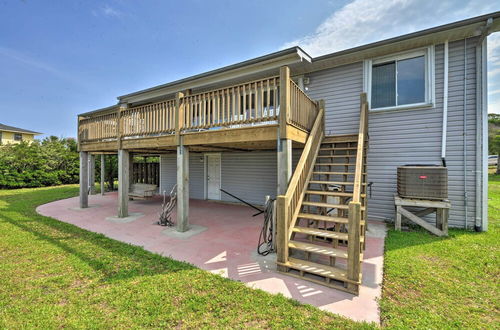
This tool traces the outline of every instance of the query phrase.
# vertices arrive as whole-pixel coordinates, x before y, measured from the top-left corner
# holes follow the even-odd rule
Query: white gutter
[[[449,59],[449,53],[448,40],[446,40],[444,44],[444,72],[443,95],[443,117],[442,132],[441,153],[442,165],[446,167],[446,150],[447,128],[448,104],[448,81]]]
[[[482,121],[483,125],[482,136],[482,207],[482,216],[481,231],[488,231],[488,114],[487,85],[487,38],[484,38],[482,45],[482,84]]]
[[[476,182],[475,225],[476,231],[486,231],[488,227],[487,194],[488,181],[487,170],[487,147],[488,143],[487,128],[487,83],[486,38],[488,34],[488,30],[493,21],[490,17],[484,26],[480,37],[476,46],[476,149],[476,174],[475,172]]]
[[[467,179],[468,175],[467,170],[467,132],[468,128],[467,121],[467,37],[464,40],[464,85],[463,89],[464,93],[463,114],[463,159],[464,169],[463,173],[464,179],[464,199],[465,221],[465,229],[469,228],[468,227],[468,195],[467,190],[468,186]]]

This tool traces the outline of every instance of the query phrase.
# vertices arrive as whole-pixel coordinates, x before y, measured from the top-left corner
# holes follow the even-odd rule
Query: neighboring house
[[[21,143],[22,141],[26,141],[30,143],[34,140],[35,135],[39,135],[43,133],[33,131],[15,127],[6,125],[0,123],[0,143],[4,145],[9,144]]]
[[[310,247],[293,243],[287,230],[307,234],[308,228],[293,228],[300,220],[332,222],[338,232],[334,238],[320,231],[314,235],[345,241],[349,236],[339,230],[345,225],[361,224],[361,229],[348,238],[362,243],[367,209],[369,218],[387,220],[395,218],[394,195],[396,191],[396,167],[407,164],[445,164],[448,169],[450,210],[448,223],[453,227],[487,230],[487,88],[486,73],[487,35],[500,29],[500,12],[481,16],[314,58],[298,47],[291,48],[219,69],[118,97],[117,105],[79,115],[79,143],[82,161],[81,182],[81,207],[87,207],[87,158],[90,153],[118,152],[120,165],[119,216],[128,216],[128,170],[131,154],[160,154],[160,191],[169,191],[176,182],[178,186],[178,231],[188,230],[188,198],[234,201],[223,189],[251,203],[262,204],[266,195],[284,195],[278,207],[278,262],[282,268],[313,269],[318,265],[296,264],[288,256],[288,249],[316,252]],[[354,258],[360,251],[353,250],[346,254],[333,249],[324,254],[331,257],[349,258],[347,275],[323,265],[319,272],[333,274],[330,278],[342,278],[347,286],[359,284],[356,268],[359,263]],[[334,220],[310,209],[321,209],[320,201],[340,204]],[[369,140],[367,158],[359,146],[358,134]],[[341,191],[329,191],[332,181]],[[350,200],[362,206],[351,209]],[[349,244],[349,249],[356,249],[357,244]],[[368,134],[363,130],[367,120]],[[352,286],[348,291],[357,292]]]

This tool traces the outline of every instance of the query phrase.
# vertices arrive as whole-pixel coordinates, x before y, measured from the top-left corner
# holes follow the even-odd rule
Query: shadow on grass
[[[60,189],[48,189],[26,190],[22,192],[22,199],[19,191],[6,194],[4,190],[0,195],[0,201],[2,205],[0,209],[0,220],[18,228],[24,232],[35,235],[39,239],[45,241],[78,258],[103,276],[101,281],[108,282],[126,279],[138,276],[162,274],[196,268],[188,263],[176,261],[147,251],[142,248],[110,239],[101,234],[90,232],[70,224],[37,214],[35,210],[38,205],[64,198],[72,197],[77,193],[60,187]],[[32,248],[44,248],[36,246],[35,241]]]

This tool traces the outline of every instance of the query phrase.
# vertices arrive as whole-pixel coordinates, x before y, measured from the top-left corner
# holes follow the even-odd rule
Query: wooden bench
[[[140,199],[145,199],[153,197],[153,196],[157,189],[157,186],[153,184],[136,183],[132,185],[128,195],[130,200],[136,198]]]
[[[449,210],[452,204],[447,200],[440,201],[432,200],[411,199],[405,198],[395,195],[394,197],[395,201],[396,211],[395,230],[401,231],[401,220],[403,216],[432,233],[438,236],[448,236],[448,222]],[[432,225],[420,217],[424,216],[436,212],[436,226]],[[406,209],[405,207],[419,207],[425,209],[413,213]]]

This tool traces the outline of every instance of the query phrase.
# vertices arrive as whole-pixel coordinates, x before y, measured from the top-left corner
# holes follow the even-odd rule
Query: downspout
[[[446,150],[447,128],[448,106],[448,79],[449,59],[448,52],[449,54],[448,43],[447,39],[444,44],[444,72],[443,95],[443,108],[442,131],[441,154],[442,165],[446,168]]]
[[[481,34],[476,45],[476,135],[476,173],[475,171],[476,183],[475,224],[475,231],[486,231],[488,222],[487,215],[487,181],[487,166],[485,152],[485,148],[487,154],[487,113],[485,92],[487,88],[486,84],[486,38],[489,33],[488,31],[494,19],[489,18],[486,22],[482,29]]]
[[[464,170],[463,174],[464,176],[464,199],[465,221],[465,229],[469,228],[468,227],[468,209],[467,176],[467,128],[468,130],[467,123],[467,37],[464,40],[464,86],[463,88],[464,92],[463,115],[463,148]]]

